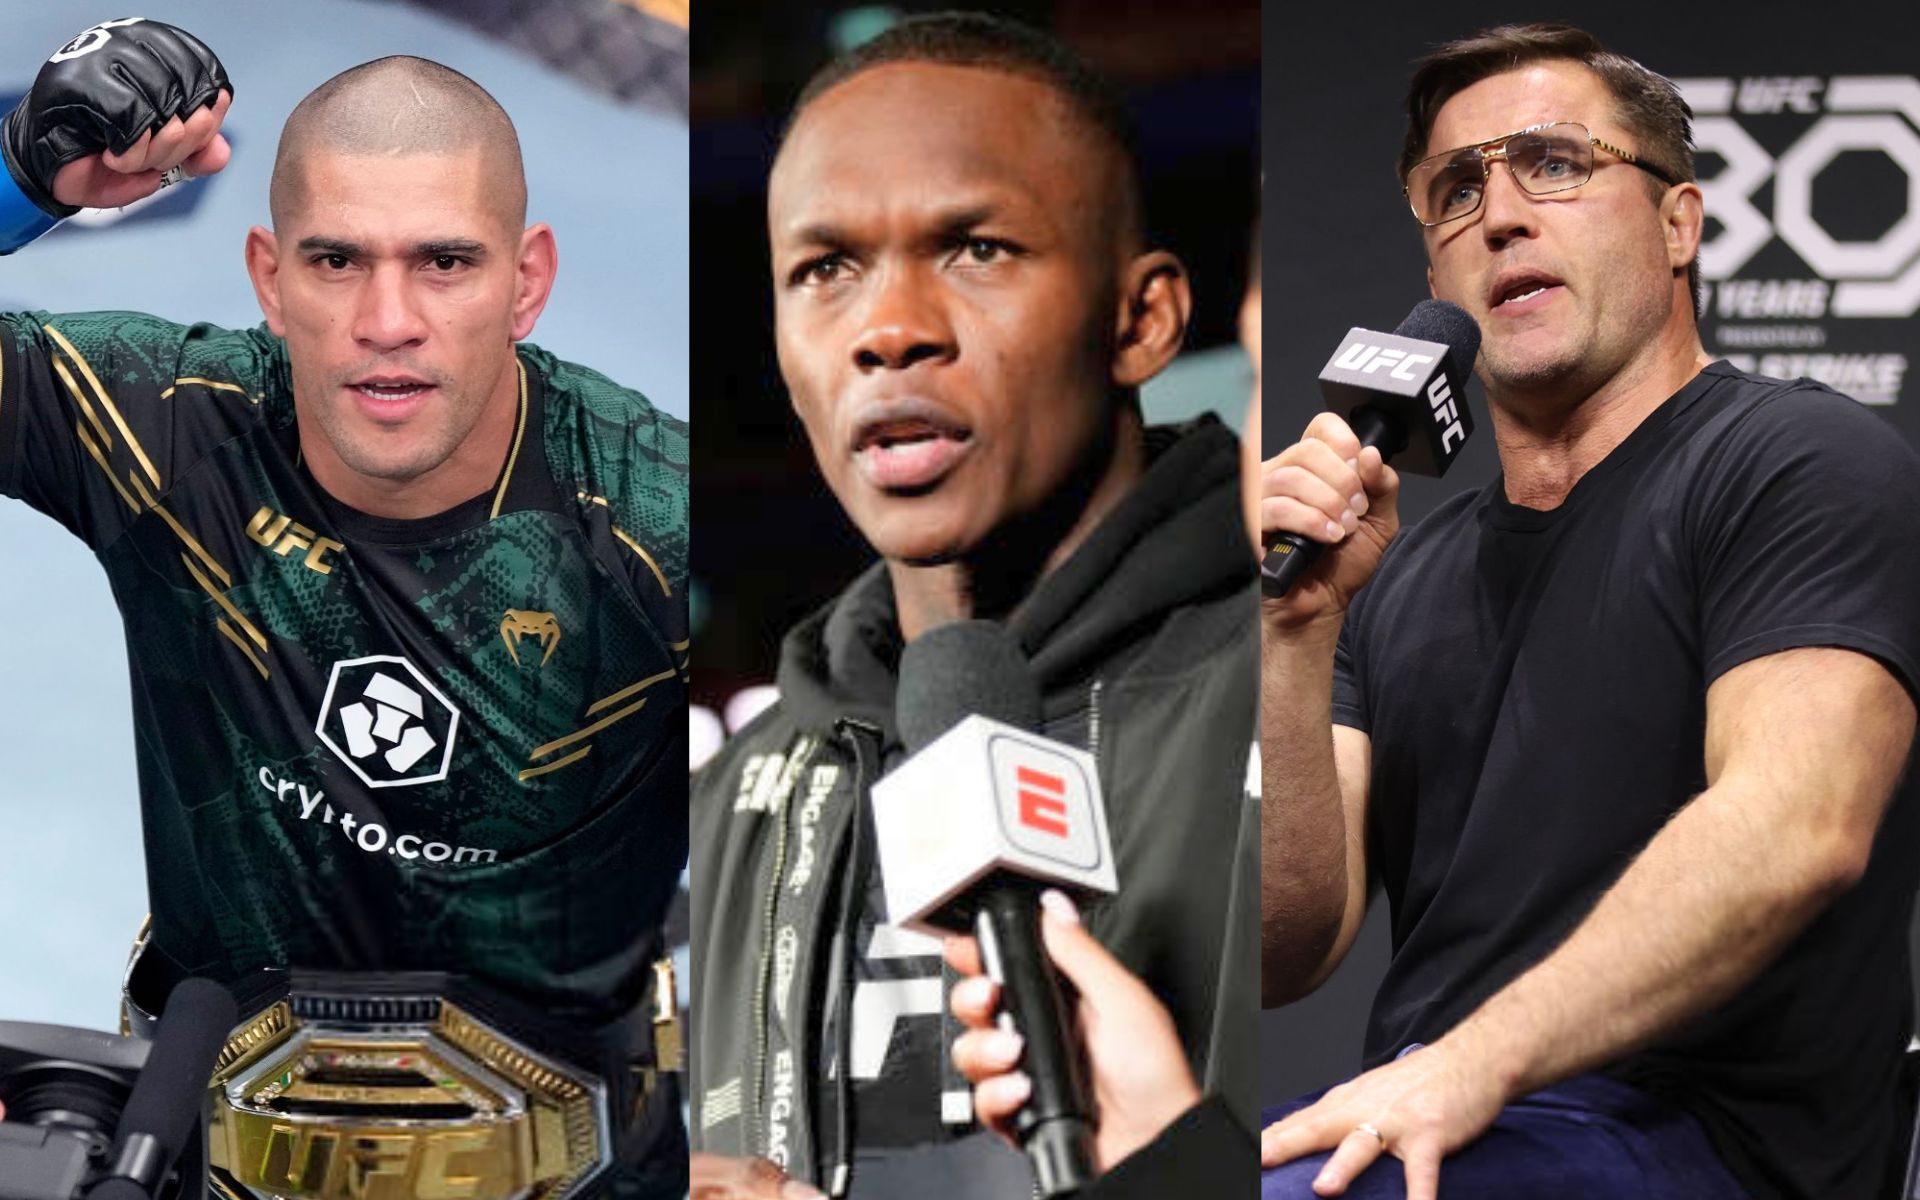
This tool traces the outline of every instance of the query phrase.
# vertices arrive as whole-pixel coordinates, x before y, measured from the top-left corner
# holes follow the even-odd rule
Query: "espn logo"
[[[1334,366],[1364,374],[1372,374],[1390,366],[1388,377],[1416,383],[1424,376],[1416,367],[1437,361],[1435,356],[1415,353],[1356,341],[1345,346],[1335,359]]]
[[[1020,765],[1016,770],[1018,817],[1020,825],[1057,837],[1066,837],[1069,832],[1066,798],[1067,784],[1064,778]]]
[[[1048,869],[1092,870],[1104,860],[1102,822],[1098,812],[1098,784],[1089,767],[1059,744],[1023,733],[994,733],[989,742],[989,756],[1001,834],[1007,848],[1051,864]]]

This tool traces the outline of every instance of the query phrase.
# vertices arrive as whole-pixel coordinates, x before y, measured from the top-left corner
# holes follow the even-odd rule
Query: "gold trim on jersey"
[[[223,587],[232,587],[231,576],[137,478],[130,473],[129,478],[148,508],[157,513],[193,555],[199,559],[220,582]]]
[[[634,551],[651,570],[666,596],[672,597],[673,592],[661,569],[653,558],[638,541],[618,526],[610,523],[610,529],[616,537]],[[582,491],[576,494],[581,501],[594,504],[611,509],[610,502],[605,498]]]
[[[54,370],[76,401],[86,422],[90,424],[107,449],[111,449],[113,442],[112,436],[76,381],[68,370],[65,363],[56,358],[52,362]]]
[[[45,332],[56,341],[77,366],[128,445],[130,450],[157,490],[162,486],[159,474],[120,412],[86,360],[66,337],[51,325],[43,325]]]
[[[114,475],[112,467],[106,453],[98,444],[82,422],[76,422],[75,429],[77,438],[106,476],[108,481],[133,512],[138,515],[142,510],[138,502],[118,480]]]
[[[183,554],[180,560],[185,564],[195,580],[202,588],[248,636],[262,650],[267,649],[268,644],[263,634],[235,607],[231,601],[194,563],[187,555]]]
[[[529,761],[536,761],[593,735],[642,709],[648,701],[645,697],[581,729],[536,748],[529,756]],[[622,703],[648,687],[677,675],[679,668],[670,668],[625,687],[592,703],[585,713],[590,717],[614,705]],[[569,765],[586,757],[592,746],[587,745],[554,762],[522,770],[517,778],[523,782]]]
[[[159,392],[159,399],[165,399],[173,395],[178,387],[188,385],[202,386],[211,390],[232,391],[245,396],[251,404],[258,405],[261,401],[261,397],[254,396],[241,385],[200,377],[180,377],[175,380],[173,384]]]
[[[555,762],[538,767],[529,768],[521,771],[518,776],[518,781],[525,782],[536,777],[565,767],[584,758],[590,753],[593,746],[589,745]]]
[[[113,435],[60,356],[50,357],[55,372],[73,397],[84,419],[75,423],[76,438],[106,476],[113,488],[136,516],[148,511],[156,513],[191,554],[180,557],[197,583],[228,615],[216,618],[217,630],[238,648],[264,679],[270,677],[269,668],[247,639],[264,652],[269,647],[265,636],[221,591],[234,585],[232,576],[157,498],[162,486],[159,474],[86,360],[63,334],[49,324],[42,327],[81,373],[151,483],[151,489],[138,471],[128,470],[126,485],[116,475],[109,453],[114,445]],[[176,381],[239,391],[244,388],[189,376]],[[196,559],[219,581],[218,586],[194,564]],[[235,626],[248,636],[243,640]],[[172,387],[161,394],[171,395]]]
[[[586,715],[591,716],[600,711],[624,700],[652,685],[676,674],[675,670],[669,669],[630,685],[613,694],[596,701],[587,708]],[[537,752],[535,757],[541,756]]]
[[[264,680],[270,678],[269,669],[253,649],[234,630],[225,617],[220,617],[215,619],[218,630],[241,651]]]
[[[519,401],[517,425],[510,451],[496,494],[489,519],[497,518],[501,512],[523,439],[528,415],[528,384],[524,364],[516,358],[519,377]]]
[[[674,594],[663,572],[653,558],[640,543],[615,524],[610,527],[615,536],[631,548],[651,570],[662,589],[664,594],[670,597]]]
[[[645,706],[647,699],[643,698],[637,702],[580,730],[564,736],[536,749],[530,756],[531,759],[538,759],[590,736],[635,713]]]

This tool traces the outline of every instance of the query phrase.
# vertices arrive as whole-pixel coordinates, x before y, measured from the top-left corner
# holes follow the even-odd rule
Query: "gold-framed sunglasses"
[[[1594,137],[1584,125],[1574,122],[1549,122],[1428,157],[1410,168],[1403,190],[1414,216],[1424,226],[1430,227],[1468,217],[1480,209],[1493,163],[1504,160],[1517,185],[1529,195],[1543,195],[1575,189],[1592,178],[1596,147],[1672,186],[1680,181],[1669,172],[1628,151]]]

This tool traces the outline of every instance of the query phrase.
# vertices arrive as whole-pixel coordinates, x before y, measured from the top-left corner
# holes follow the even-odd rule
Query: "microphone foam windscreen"
[[[1040,724],[1041,706],[1038,684],[1027,659],[1014,636],[998,623],[971,619],[936,627],[908,643],[901,656],[895,712],[903,742],[910,753],[916,753],[969,715],[978,715],[1031,731]]]
[[[1461,377],[1456,383],[1463,381],[1465,375],[1472,370],[1481,341],[1481,331],[1474,319],[1459,306],[1446,301],[1431,299],[1418,303],[1393,332],[1399,336],[1445,344],[1451,349],[1452,365]]]
[[[149,1057],[122,1113],[118,1131],[123,1135],[137,1130],[158,1136],[170,1156],[178,1154],[197,1117],[217,1056],[238,1020],[235,1002],[227,990],[205,979],[190,978],[177,985],[167,1000]]]

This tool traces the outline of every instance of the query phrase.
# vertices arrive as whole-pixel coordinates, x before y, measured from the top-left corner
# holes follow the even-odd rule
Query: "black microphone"
[[[116,1128],[113,1165],[108,1176],[89,1191],[89,1200],[152,1200],[198,1127],[217,1056],[238,1021],[235,1001],[225,989],[205,979],[192,978],[177,985],[166,1002],[153,1043]]]
[[[1036,734],[1041,710],[1038,683],[1012,635],[992,621],[967,621],[936,628],[911,641],[902,654],[896,703],[898,723],[911,758],[872,789],[875,826],[890,923],[928,934],[974,933],[990,976],[1000,985],[1001,1024],[1024,1037],[1022,1068],[1032,1081],[1031,1096],[1015,1120],[1015,1132],[1029,1159],[1042,1197],[1070,1196],[1094,1180],[1093,1111],[1077,1046],[1071,1037],[1067,1000],[1040,936],[1038,896],[1049,885],[1083,895],[1115,890],[1112,856],[1092,756]]]
[[[1328,408],[1344,416],[1364,446],[1374,446],[1401,471],[1437,477],[1445,473],[1474,427],[1463,389],[1478,352],[1481,336],[1477,323],[1456,304],[1432,299],[1419,303],[1391,335],[1355,327],[1350,330],[1318,378]],[[1269,597],[1284,596],[1319,556],[1325,544],[1289,532],[1271,532],[1263,538],[1262,590]]]

